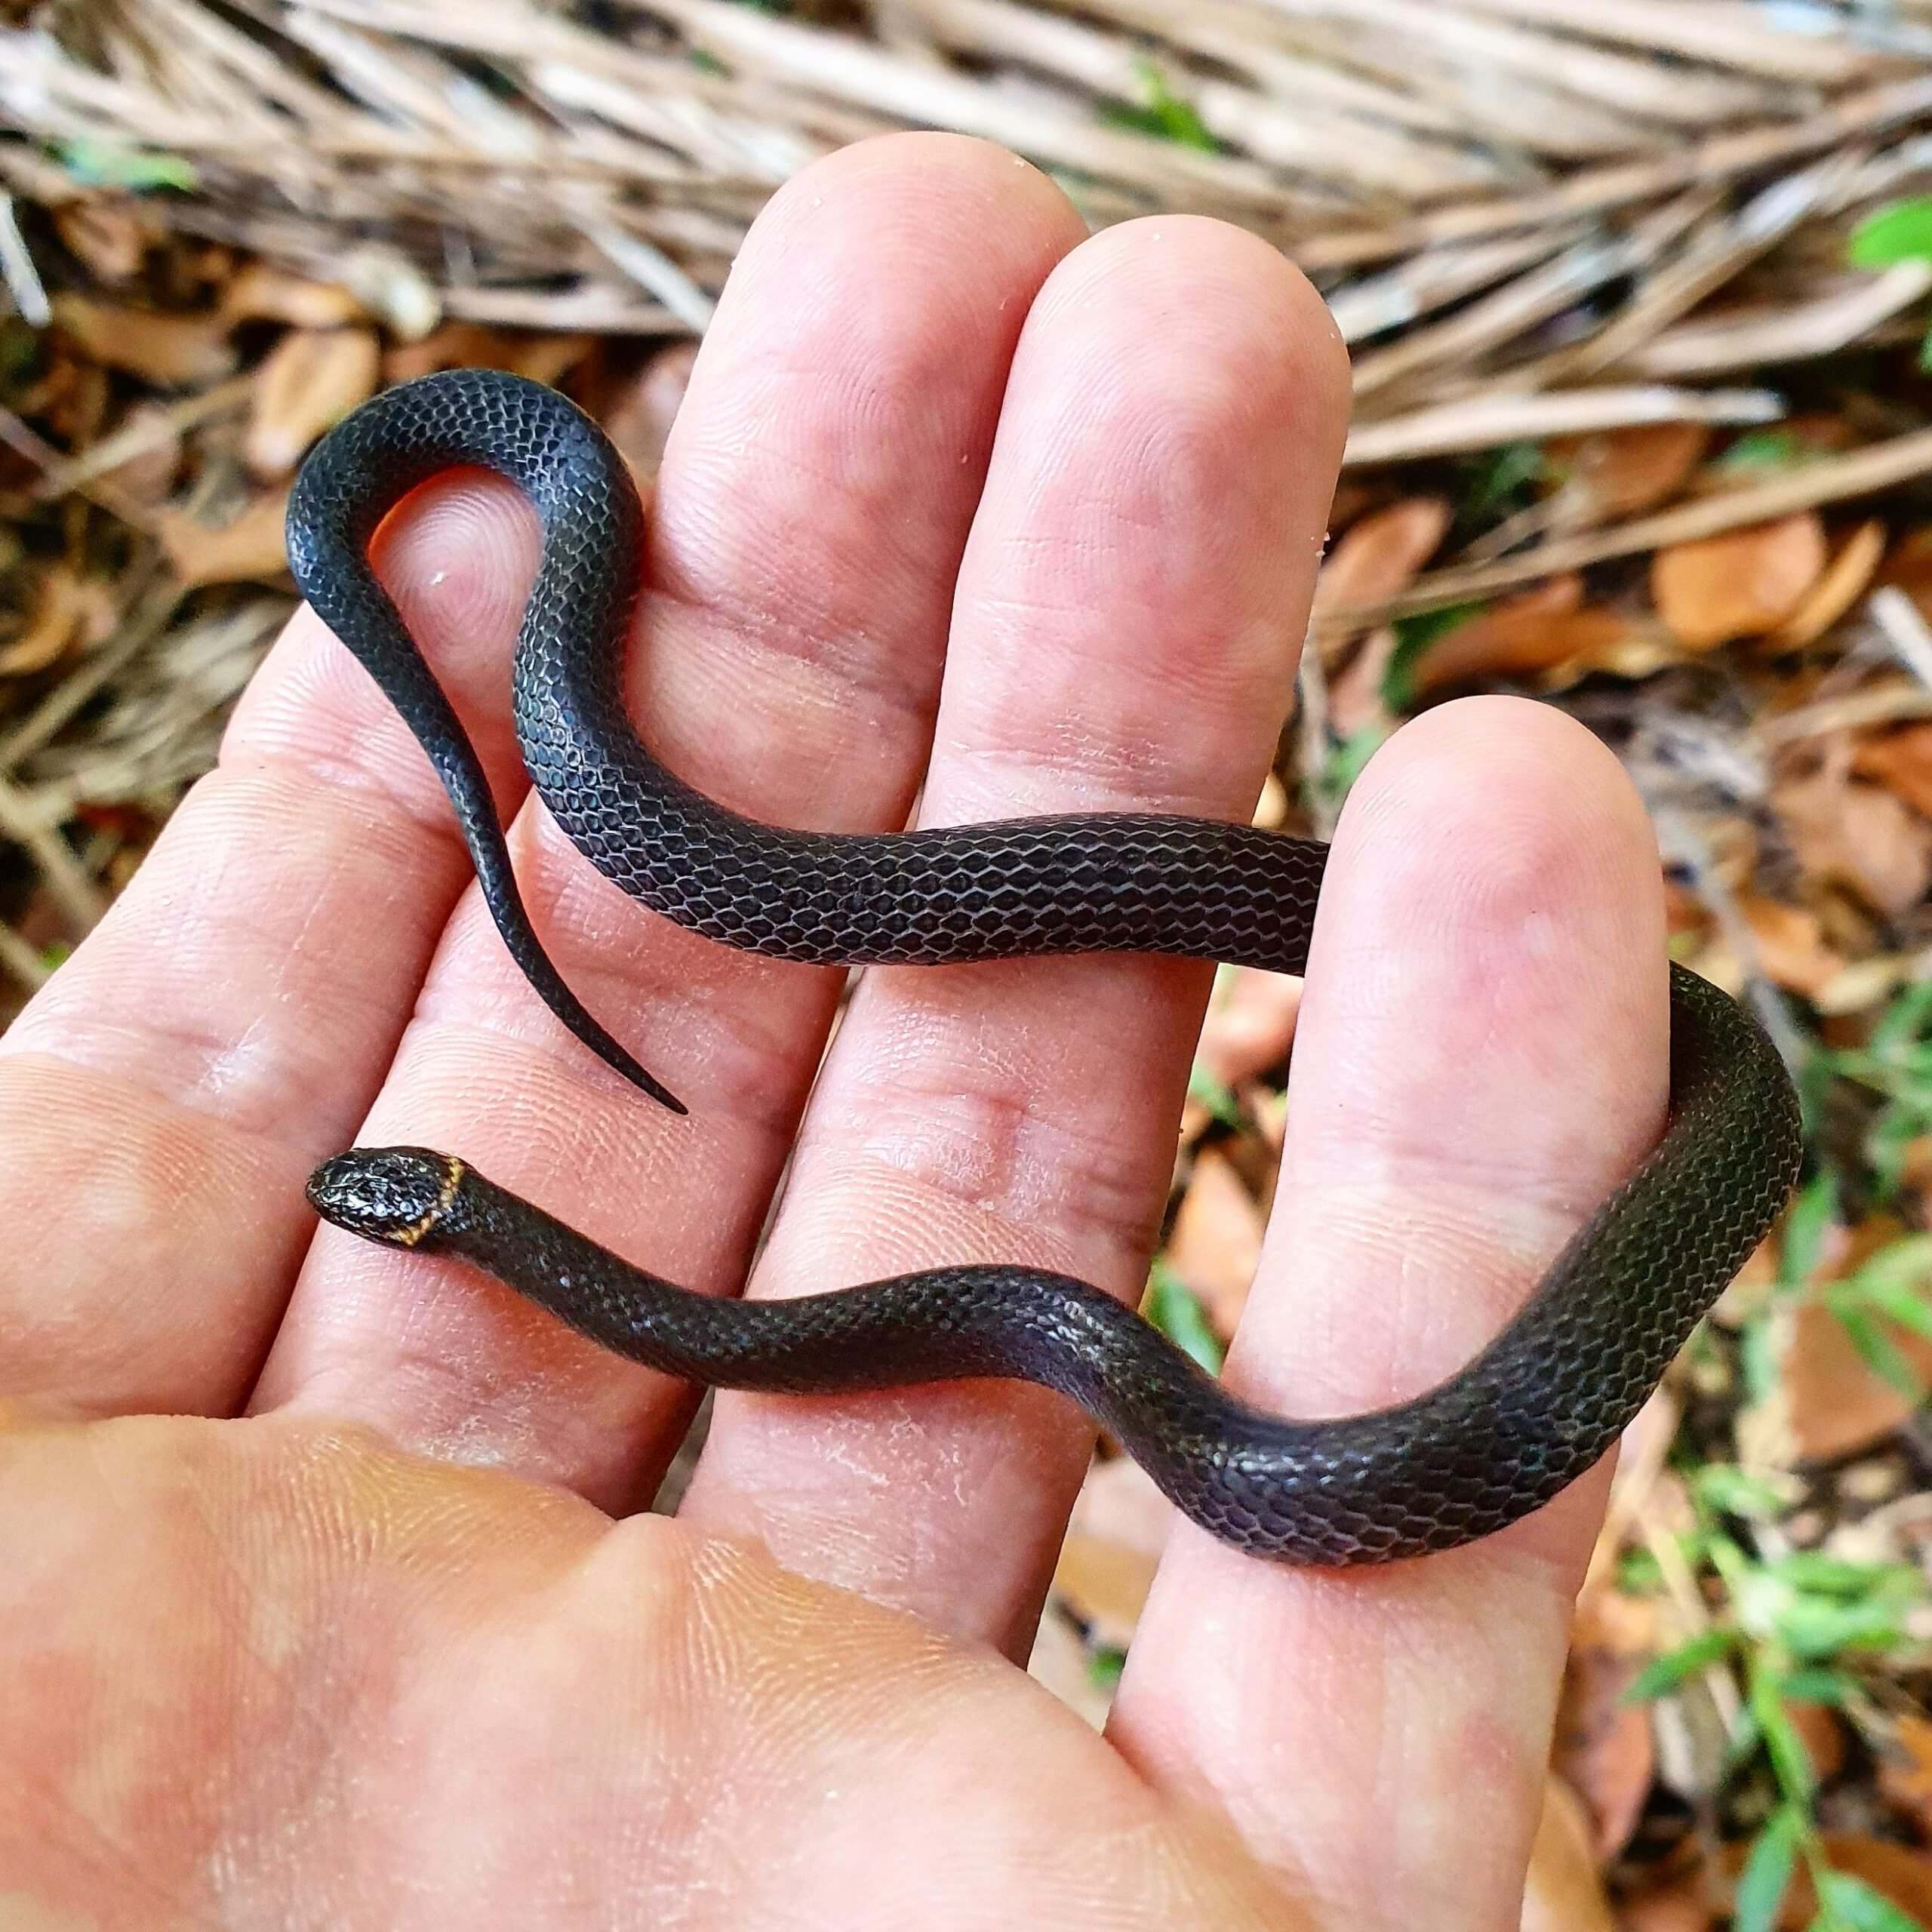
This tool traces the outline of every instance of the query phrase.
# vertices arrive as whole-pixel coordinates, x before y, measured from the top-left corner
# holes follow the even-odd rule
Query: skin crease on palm
[[[479,737],[546,942],[596,1013],[692,1106],[687,1121],[648,1106],[565,1035],[517,975],[479,906],[433,777],[362,673],[308,616],[295,618],[235,714],[224,749],[111,915],[0,1044],[0,1927],[298,1927],[1506,1928],[1515,1924],[1573,1596],[1604,1502],[1604,1472],[1490,1543],[1384,1571],[1324,1574],[1264,1565],[1176,1530],[1103,1737],[1020,1671],[1091,1437],[1057,1398],[992,1383],[824,1401],[726,1397],[679,1516],[640,1515],[691,1411],[691,1392],[607,1356],[480,1277],[318,1230],[301,1191],[311,1164],[354,1140],[443,1144],[620,1250],[694,1286],[778,1296],[942,1263],[1013,1258],[1136,1292],[1158,1221],[1206,970],[1114,958],[869,973],[814,1085],[839,977],[731,955],[653,920],[595,876],[523,795],[508,719],[508,648],[537,543],[533,518],[505,487],[461,475],[424,491],[383,532],[377,564]],[[1272,248],[1211,220],[1161,217],[1088,237],[1059,190],[1008,153],[953,137],[902,135],[838,153],[779,194],[740,255],[663,466],[631,688],[638,715],[672,768],[737,808],[792,826],[878,829],[1075,808],[1247,815],[1284,718],[1345,427],[1346,358],[1318,298]],[[1418,1390],[1460,1364],[1657,1133],[1666,1081],[1662,900],[1647,825],[1612,758],[1575,725],[1528,703],[1471,700],[1406,727],[1360,780],[1338,833],[1295,1054],[1288,1143],[1266,1253],[1228,1374],[1246,1394],[1306,1414],[1359,1410]]]

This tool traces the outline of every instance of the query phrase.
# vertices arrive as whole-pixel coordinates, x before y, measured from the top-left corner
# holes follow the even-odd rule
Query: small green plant
[[[1680,1538],[1684,1558],[1718,1585],[1722,1604],[1713,1625],[1650,1663],[1625,1694],[1632,1703],[1657,1698],[1709,1669],[1729,1669],[1742,1681],[1743,1706],[1730,1746],[1726,1769],[1737,1776],[1761,1763],[1768,1774],[1777,1802],[1755,1837],[1737,1889],[1733,1932],[1771,1932],[1801,1861],[1810,1878],[1820,1904],[1809,1932],[1922,1932],[1878,1892],[1828,1866],[1817,1816],[1817,1774],[1790,1712],[1793,1703],[1855,1707],[1863,1694],[1860,1668],[1912,1643],[1907,1616],[1925,1601],[1924,1580],[1909,1566],[1853,1561],[1801,1549],[1766,1558],[1734,1526],[1774,1518],[1791,1500],[1777,1484],[1731,1465],[1711,1464],[1686,1472],[1696,1525]],[[1657,1574],[1652,1561],[1626,1564],[1622,1579],[1632,1588],[1654,1588]]]
[[[1153,61],[1142,57],[1135,64],[1142,83],[1143,98],[1138,104],[1112,103],[1102,109],[1103,118],[1110,124],[1207,152],[1220,152],[1222,145],[1209,131],[1191,104],[1174,91],[1164,72]]]
[[[1721,472],[1733,474],[1791,468],[1817,459],[1818,453],[1788,428],[1774,427],[1752,430],[1737,438],[1715,460],[1712,467]]]
[[[1932,979],[1912,983],[1896,995],[1872,1028],[1863,1047],[1851,1049],[1823,1049],[1816,1058],[1809,1081],[1814,1102],[1821,1084],[1835,1078],[1847,1080],[1878,1097],[1880,1104],[1868,1132],[1865,1151],[1871,1167],[1873,1192],[1881,1203],[1894,1198],[1900,1185],[1906,1152],[1915,1140],[1932,1132]]]
[[[1880,209],[1860,223],[1850,236],[1847,253],[1853,266],[1881,270],[1911,261],[1932,263],[1932,197],[1920,196],[1903,199]],[[1932,331],[1929,331],[1920,346],[1920,368],[1932,374]]]
[[[1457,497],[1460,521],[1480,529],[1525,505],[1549,472],[1549,460],[1541,443],[1524,440],[1506,444],[1462,465]]]
[[[1219,1375],[1226,1351],[1210,1324],[1200,1300],[1161,1257],[1156,1257],[1152,1265],[1142,1312],[1148,1320],[1211,1374]]]
[[[77,181],[85,186],[146,192],[162,189],[192,192],[199,184],[195,166],[186,158],[164,152],[133,148],[86,137],[77,137],[60,143],[54,151],[68,173]]]
[[[1414,681],[1416,669],[1431,645],[1487,607],[1481,602],[1465,601],[1394,620],[1391,626],[1396,642],[1382,678],[1380,694],[1385,707],[1398,716],[1410,709],[1415,701]]]
[[[1366,764],[1389,734],[1380,725],[1371,725],[1332,745],[1319,771],[1303,783],[1311,798],[1331,813],[1338,812]]]
[[[1197,1064],[1190,1071],[1187,1097],[1222,1124],[1238,1128],[1244,1124],[1244,1113],[1238,1098],[1230,1088]]]

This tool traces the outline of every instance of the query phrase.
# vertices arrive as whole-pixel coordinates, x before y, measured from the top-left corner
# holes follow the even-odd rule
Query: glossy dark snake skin
[[[822,1393],[964,1377],[1021,1377],[1067,1394],[1112,1431],[1184,1512],[1231,1545],[1277,1560],[1335,1564],[1404,1558],[1482,1537],[1550,1500],[1609,1447],[1786,1198],[1799,1158],[1796,1100],[1780,1060],[1758,1026],[1721,992],[1672,967],[1671,1114],[1654,1152],[1577,1235],[1505,1331],[1463,1371],[1414,1401],[1344,1420],[1281,1420],[1237,1401],[1134,1313],[1075,1279],[1002,1265],[942,1268],[799,1300],[758,1303],[697,1297],[628,1264],[446,1155],[417,1149],[353,1149],[317,1169],[309,1195],[324,1217],[368,1238],[464,1257],[617,1352],[679,1376],[732,1387]],[[800,961],[927,963],[1104,950],[1174,953],[1298,972],[1304,968],[1325,847],[1241,826],[1151,816],[1067,817],[879,835],[801,834],[747,821],[707,801],[651,759],[625,716],[620,675],[641,571],[641,508],[623,464],[597,427],[554,392],[498,374],[463,371],[426,377],[379,396],[330,433],[303,467],[289,504],[289,552],[301,589],[411,724],[448,789],[495,919],[520,965],[566,1026],[613,1066],[661,1101],[678,1105],[577,1002],[547,961],[522,909],[488,790],[467,738],[365,561],[379,521],[414,485],[459,463],[497,470],[528,494],[543,519],[544,549],[515,657],[515,724],[534,783],[567,833],[603,874],[656,911],[723,943]]]

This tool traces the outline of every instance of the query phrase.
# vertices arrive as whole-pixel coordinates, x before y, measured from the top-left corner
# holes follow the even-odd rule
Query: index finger
[[[14,1232],[0,1282],[0,1396],[35,1396],[100,1412],[230,1413],[246,1398],[315,1228],[302,1183],[315,1160],[350,1140],[392,1055],[444,924],[470,871],[437,779],[375,685],[306,608],[294,617],[235,712],[216,770],[192,789],[116,906],[0,1039],[0,1115],[9,1124],[0,1177],[0,1224]],[[500,798],[512,798],[525,782],[503,708],[483,697],[507,680],[509,645],[535,549],[534,521],[503,494],[457,480],[424,492],[385,531],[375,554],[384,579],[468,716]]]

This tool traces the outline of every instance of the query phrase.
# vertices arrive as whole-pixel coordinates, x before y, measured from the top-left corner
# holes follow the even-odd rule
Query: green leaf
[[[1416,666],[1431,645],[1487,607],[1481,601],[1465,601],[1394,620],[1390,626],[1395,642],[1382,679],[1380,695],[1386,709],[1399,715],[1411,709],[1414,701],[1413,681]]]
[[[1774,1482],[1730,1464],[1714,1463],[1695,1469],[1690,1478],[1693,1494],[1698,1503],[1712,1511],[1752,1520],[1774,1520],[1789,1505],[1792,1497]]]
[[[1921,1377],[1864,1308],[1839,1291],[1841,1284],[1826,1296],[1827,1303],[1866,1365],[1914,1405],[1924,1401],[1927,1391]]]
[[[1231,1088],[1197,1065],[1190,1070],[1187,1096],[1223,1124],[1237,1128],[1242,1125],[1244,1117],[1241,1105]]]
[[[1925,337],[1922,338],[1917,355],[1917,365],[1920,373],[1932,374],[1932,331],[1929,331]]]
[[[1921,1924],[1865,1882],[1847,1873],[1828,1871],[1820,1873],[1817,1881],[1823,1911],[1834,1913],[1850,1932],[1926,1932]]]
[[[1617,1587],[1624,1594],[1641,1597],[1654,1594],[1663,1587],[1663,1571],[1654,1553],[1648,1548],[1634,1546],[1622,1552],[1617,1561]]]
[[[1780,1285],[1795,1287],[1812,1278],[1820,1265],[1826,1238],[1835,1223],[1837,1214],[1836,1178],[1829,1169],[1822,1171],[1801,1189],[1787,1217],[1781,1254]]]
[[[1915,1588],[1917,1574],[1909,1565],[1855,1561],[1814,1550],[1795,1550],[1783,1555],[1769,1567],[1772,1574],[1798,1589],[1854,1601],[1879,1593],[1895,1594],[1901,1585]]]
[[[1091,1682],[1100,1689],[1111,1690],[1118,1685],[1123,1673],[1128,1654],[1123,1650],[1107,1646],[1095,1650],[1088,1660],[1088,1672]]]
[[[1143,83],[1143,98],[1141,105],[1109,104],[1102,109],[1102,118],[1109,123],[1206,152],[1219,153],[1222,146],[1200,118],[1192,105],[1174,93],[1161,69],[1152,61],[1142,57],[1136,64]]]
[[[1389,734],[1379,726],[1367,726],[1334,747],[1313,783],[1313,789],[1331,810],[1339,810],[1358,776]]]
[[[1651,1700],[1729,1654],[1739,1641],[1737,1632],[1720,1626],[1702,1632],[1652,1660],[1627,1687],[1621,1701],[1629,1705]]]
[[[1737,1884],[1734,1907],[1733,1932],[1771,1932],[1793,1872],[1797,1850],[1807,1829],[1807,1821],[1801,1807],[1787,1803],[1773,1814],[1755,1839]]]
[[[1224,1349],[1208,1321],[1199,1299],[1161,1259],[1158,1257],[1152,1266],[1143,1308],[1147,1319],[1211,1374],[1219,1374],[1224,1356]]]
[[[1479,522],[1499,516],[1545,475],[1546,459],[1541,445],[1531,440],[1506,444],[1466,466],[1460,503],[1465,516]]]
[[[40,957],[42,965],[50,971],[57,969],[71,956],[73,949],[70,942],[57,939],[42,949]]]
[[[1857,1696],[1861,1687],[1858,1679],[1848,1672],[1820,1667],[1814,1667],[1793,1671],[1783,1677],[1783,1690],[1786,1700],[1843,1708]]]
[[[1749,431],[1736,438],[1715,460],[1712,467],[1720,472],[1731,473],[1793,467],[1816,459],[1818,454],[1788,428],[1767,428]]]
[[[1915,197],[1894,203],[1867,217],[1854,229],[1848,243],[1847,257],[1852,266],[1869,269],[1884,269],[1909,260],[1932,260],[1932,197]]]
[[[1783,1699],[1781,1675],[1759,1654],[1753,1656],[1749,1674],[1749,1701],[1781,1792],[1791,1804],[1808,1805],[1815,1789],[1815,1774],[1811,1759],[1785,1707]]]
[[[192,163],[183,157],[82,137],[59,143],[54,151],[70,175],[84,185],[143,191],[165,189],[192,192],[198,185],[198,177]]]
[[[1740,1365],[1746,1393],[1752,1405],[1768,1400],[1780,1389],[1783,1368],[1772,1321],[1761,1315],[1749,1319],[1742,1333]]]

